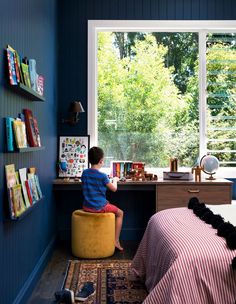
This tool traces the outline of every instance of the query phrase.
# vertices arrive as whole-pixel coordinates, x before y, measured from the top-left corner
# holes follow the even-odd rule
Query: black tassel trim
[[[188,204],[188,208],[191,209],[192,209],[199,204],[199,201],[197,197],[193,197],[191,198],[190,199]]]
[[[235,228],[231,223],[227,222],[222,223],[224,224],[219,225],[217,233],[217,235],[225,238],[231,233],[235,231]]]
[[[188,208],[193,210],[193,213],[206,223],[211,224],[213,228],[217,229],[217,235],[225,238],[226,240],[227,245],[229,249],[234,250],[236,249],[236,227],[232,225],[232,224],[228,222],[224,222],[224,219],[219,215],[215,215],[210,209],[205,206],[205,203],[200,203],[197,197],[193,197],[189,199]],[[232,268],[236,270],[236,257],[234,257],[231,264]]]

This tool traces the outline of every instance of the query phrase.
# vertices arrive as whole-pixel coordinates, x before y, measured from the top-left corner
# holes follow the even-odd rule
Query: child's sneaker
[[[95,290],[94,287],[93,282],[86,282],[81,289],[75,296],[75,300],[80,301],[85,301],[89,298],[88,297],[95,294]]]
[[[65,289],[54,293],[57,304],[58,303],[74,304],[73,303],[75,302],[74,297],[74,293],[73,291],[68,289]]]

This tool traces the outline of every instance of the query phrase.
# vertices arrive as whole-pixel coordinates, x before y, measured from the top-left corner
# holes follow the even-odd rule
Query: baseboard
[[[51,253],[53,251],[55,242],[56,240],[56,236],[54,236],[51,240],[40,258],[38,262],[35,266],[33,270],[24,284],[21,289],[14,301],[13,304],[24,304],[26,303],[29,296],[32,292],[46,264],[47,263]]]

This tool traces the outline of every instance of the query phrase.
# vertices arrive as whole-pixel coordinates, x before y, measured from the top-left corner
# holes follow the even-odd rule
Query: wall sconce
[[[83,107],[81,103],[82,102],[75,101],[71,103],[69,113],[70,111],[69,118],[70,119],[62,119],[62,123],[77,124],[79,121],[79,113],[85,112]]]

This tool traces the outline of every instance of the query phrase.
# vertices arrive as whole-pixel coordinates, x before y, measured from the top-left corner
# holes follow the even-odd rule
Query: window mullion
[[[199,34],[199,130],[200,142],[200,146],[199,150],[200,156],[205,155],[207,151],[207,147],[206,128],[206,71],[206,34],[208,34],[204,31],[200,31]]]

